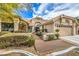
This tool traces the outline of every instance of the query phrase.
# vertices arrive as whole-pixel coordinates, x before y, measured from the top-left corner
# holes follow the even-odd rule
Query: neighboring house
[[[25,20],[22,20],[21,18],[16,16],[14,18],[7,17],[6,19],[0,18],[0,33],[1,31],[11,31],[11,32],[16,32],[16,31],[25,32],[28,31],[28,23]],[[8,19],[6,20],[6,19]]]
[[[47,32],[51,32],[55,33],[55,30],[58,29],[59,29],[59,32],[60,36],[64,36],[73,35],[79,34],[78,31],[79,31],[79,27],[76,19],[73,17],[68,16],[64,15],[59,15],[61,16],[58,16],[54,18],[53,18],[47,22],[45,23],[44,24],[45,28],[49,31]]]

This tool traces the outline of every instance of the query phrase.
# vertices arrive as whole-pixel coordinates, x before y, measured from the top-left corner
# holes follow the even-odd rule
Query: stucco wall
[[[49,25],[45,25],[45,27],[49,33],[53,32],[53,24],[47,24]]]

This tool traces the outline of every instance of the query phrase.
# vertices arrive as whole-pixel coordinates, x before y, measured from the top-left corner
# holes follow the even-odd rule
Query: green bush
[[[52,35],[48,35],[48,41],[53,40],[55,40],[55,35],[53,33]]]
[[[0,48],[6,48],[12,46],[10,47],[14,46],[12,47],[21,46],[33,46],[35,42],[35,40],[32,36],[28,36],[19,35],[15,36],[10,36],[4,37],[0,37]]]
[[[56,31],[56,35],[55,33],[56,39],[59,39],[59,35],[60,37],[59,33],[59,29],[54,30]]]
[[[59,34],[57,33],[56,35],[55,33],[56,39],[59,39]]]
[[[35,33],[37,34],[35,35],[41,36],[44,34],[40,31],[39,31]]]
[[[54,30],[58,33],[59,31],[59,29]]]
[[[29,47],[35,44],[35,40],[32,36],[30,37],[29,37],[27,42]]]

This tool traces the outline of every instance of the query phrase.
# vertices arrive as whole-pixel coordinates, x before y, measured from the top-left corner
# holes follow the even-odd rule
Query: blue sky
[[[31,9],[33,10],[27,10],[25,7],[21,9],[17,10],[17,14],[23,18],[24,19],[29,19],[33,18],[37,16],[41,17],[45,19],[50,19],[56,16],[63,14],[70,16],[77,17],[75,16],[79,16],[79,4],[77,3],[28,3],[31,5]],[[26,5],[26,4],[25,3],[25,5]]]

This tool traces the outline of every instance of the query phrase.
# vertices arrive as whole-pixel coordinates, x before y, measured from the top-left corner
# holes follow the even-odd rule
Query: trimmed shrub
[[[59,34],[57,33],[56,35],[55,33],[56,39],[59,39]]]
[[[39,31],[35,33],[37,34],[35,35],[41,36],[44,34],[40,31]]]
[[[54,31],[58,33],[59,31],[59,29],[57,29]]]
[[[33,46],[35,42],[34,38],[32,36],[28,36],[19,35],[15,36],[10,36],[4,37],[0,37],[0,48],[6,48],[11,46],[12,47],[13,46],[14,47],[18,46],[16,47],[21,46]]]
[[[59,34],[51,34],[53,35],[48,35],[48,37],[47,41],[55,40],[59,39]]]
[[[53,33],[52,35],[48,35],[48,41],[53,40],[55,40],[55,35]]]
[[[29,40],[28,39],[27,43],[29,47],[35,44],[35,40],[32,36],[28,38]]]
[[[59,29],[54,30],[56,31],[56,35],[55,33],[56,39],[59,39],[59,35],[60,37],[59,33]]]

